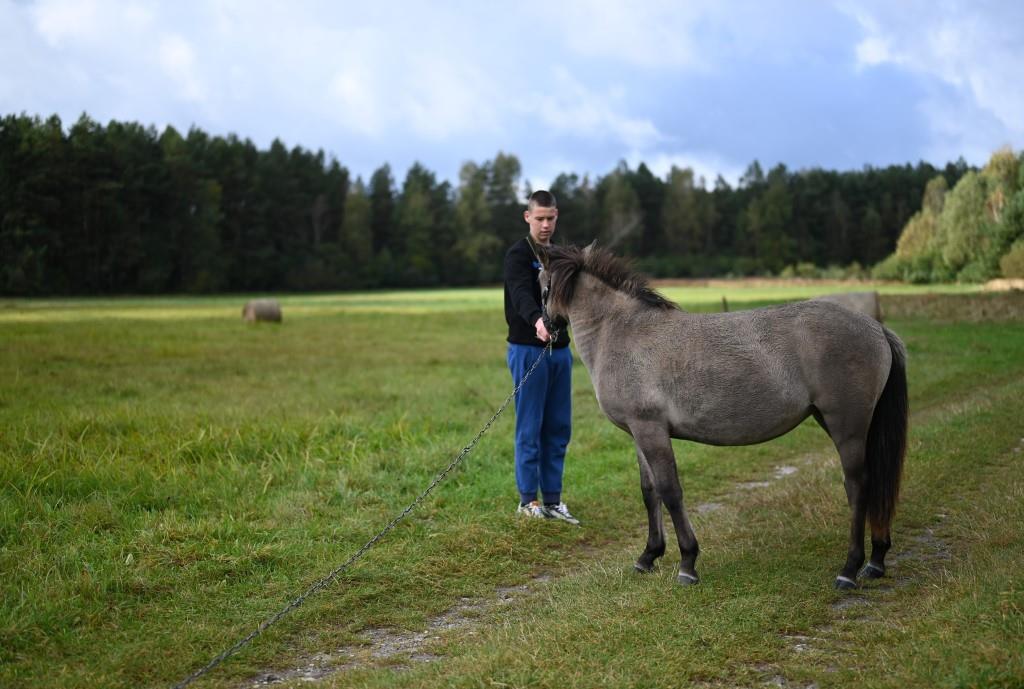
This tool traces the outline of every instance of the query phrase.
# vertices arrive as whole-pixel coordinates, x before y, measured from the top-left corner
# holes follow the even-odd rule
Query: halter
[[[553,344],[559,334],[559,330],[553,327],[553,322],[549,315],[547,306],[550,293],[550,289],[544,289],[542,286],[541,295],[541,302],[542,320],[550,336],[549,344]],[[544,270],[543,265],[531,235],[527,234],[526,239],[529,246],[538,263],[541,264],[541,269]]]

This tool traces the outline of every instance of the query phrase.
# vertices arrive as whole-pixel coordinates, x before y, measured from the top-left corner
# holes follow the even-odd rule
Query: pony
[[[891,545],[891,526],[898,498],[906,443],[908,413],[905,346],[897,335],[873,318],[821,299],[737,312],[704,314],[688,313],[650,287],[648,281],[611,252],[594,244],[587,247],[542,247],[540,280],[547,316],[570,324],[578,354],[589,373],[599,406],[611,423],[633,436],[638,460],[641,490],[648,517],[648,541],[634,568],[649,573],[667,548],[660,506],[670,513],[681,556],[677,581],[684,586],[700,582],[695,566],[700,549],[685,508],[671,438],[721,446],[754,445],[785,434],[811,415],[830,437],[839,454],[851,516],[847,558],[834,583],[838,589],[856,588],[858,573],[871,579],[885,575],[885,556]],[[865,522],[870,523],[871,557],[865,568]]]

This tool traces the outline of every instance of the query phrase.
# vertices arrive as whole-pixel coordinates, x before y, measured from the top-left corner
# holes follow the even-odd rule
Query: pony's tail
[[[892,362],[887,381],[875,408],[868,433],[866,450],[867,476],[867,516],[873,530],[888,531],[893,518],[899,494],[901,477],[905,452],[908,421],[908,396],[906,374],[906,350],[901,340],[892,331],[882,326],[892,353]]]

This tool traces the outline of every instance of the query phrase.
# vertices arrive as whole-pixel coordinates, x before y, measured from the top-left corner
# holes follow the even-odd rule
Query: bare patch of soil
[[[550,580],[550,575],[542,574],[535,577],[527,584],[496,588],[494,597],[486,599],[462,598],[458,604],[430,620],[423,631],[408,631],[389,628],[367,628],[359,634],[363,643],[357,646],[346,646],[330,652],[318,653],[301,659],[301,665],[294,669],[263,672],[244,685],[248,689],[257,689],[296,680],[314,682],[334,674],[358,667],[371,666],[379,662],[402,658],[409,663],[425,663],[437,661],[441,657],[426,650],[431,642],[439,641],[443,633],[472,625],[480,615],[502,606],[508,605],[529,594],[539,585]]]
[[[898,552],[894,552],[888,559],[890,563],[896,564],[902,561],[913,561],[925,563],[935,561],[948,561],[952,560],[949,544],[936,534],[935,530],[929,526],[922,531],[908,536],[904,545]]]
[[[743,491],[756,490],[770,487],[772,479],[776,481],[787,477],[799,471],[798,467],[789,465],[781,465],[775,467],[771,476],[767,479],[742,482],[734,484],[735,488]],[[697,511],[700,512],[702,506],[698,506]],[[805,464],[808,459],[804,458]],[[718,503],[707,503],[712,505]]]

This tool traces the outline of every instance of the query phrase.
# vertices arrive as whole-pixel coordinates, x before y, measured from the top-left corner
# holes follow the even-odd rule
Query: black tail
[[[892,362],[888,378],[881,396],[876,405],[868,434],[866,451],[868,506],[868,519],[874,529],[887,530],[893,518],[898,497],[906,444],[908,417],[908,396],[906,374],[906,352],[902,341],[887,328],[883,328],[892,352]]]

